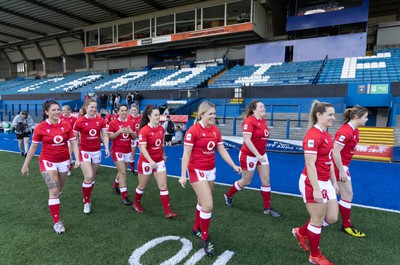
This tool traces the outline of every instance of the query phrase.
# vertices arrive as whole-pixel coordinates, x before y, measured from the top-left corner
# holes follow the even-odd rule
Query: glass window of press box
[[[227,25],[229,25],[241,23],[251,22],[251,0],[244,0],[246,1],[242,1],[230,3],[227,4]]]
[[[150,36],[150,19],[145,19],[147,20],[135,21],[134,24],[134,39],[138,39],[149,38]]]
[[[225,6],[224,4],[222,5],[215,6],[204,8],[203,9],[202,19],[203,29],[204,29],[223,26],[225,25]]]
[[[105,44],[113,43],[114,42],[113,33],[113,28],[111,25],[110,27],[102,28],[100,28],[100,45]]]
[[[94,30],[86,31],[86,46],[95,46],[99,45],[99,41],[98,38],[99,34],[98,29],[96,29]]]
[[[176,33],[179,33],[193,31],[195,30],[196,23],[195,22],[195,10],[176,14]]]
[[[133,22],[130,22],[130,23],[118,25],[117,30],[118,28],[117,34],[118,32],[118,42],[128,41],[133,39]]]
[[[156,18],[156,27],[157,29],[156,34],[157,36],[168,35],[174,34],[174,14],[170,15],[159,17]]]

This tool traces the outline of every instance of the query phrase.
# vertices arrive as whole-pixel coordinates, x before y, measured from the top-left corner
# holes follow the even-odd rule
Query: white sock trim
[[[352,206],[351,202],[348,202],[341,199],[339,202],[339,206],[340,205],[345,208],[350,209],[351,209],[351,204]]]
[[[210,219],[212,214],[212,212],[208,212],[210,213],[206,212],[200,211],[200,218],[205,219]]]
[[[310,224],[308,224],[307,229],[313,233],[316,234],[321,234],[322,227],[321,229],[321,227],[316,227]]]
[[[49,206],[54,205],[60,204],[60,202],[59,198],[53,198],[55,199],[50,199],[48,200],[48,204]]]
[[[242,190],[242,186],[241,188],[239,184],[237,180],[234,184],[235,188],[239,191]]]
[[[169,194],[168,190],[160,190],[160,195],[162,196],[169,195]]]
[[[201,211],[201,205],[197,203],[196,208],[196,210]]]
[[[136,189],[136,193],[141,194],[145,193],[144,192],[144,190],[142,190],[137,187]]]
[[[127,187],[122,187],[121,189],[120,187],[120,192],[126,192],[127,191]]]
[[[266,192],[271,192],[271,186],[261,186],[261,191]]]

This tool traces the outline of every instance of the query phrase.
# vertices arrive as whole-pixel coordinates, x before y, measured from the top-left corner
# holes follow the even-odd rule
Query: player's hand
[[[233,166],[234,171],[238,173],[239,174],[243,173],[242,172],[242,170],[240,166],[235,166],[237,165]]]
[[[179,181],[179,182],[183,188],[185,188],[186,180],[187,182],[186,176],[181,176],[178,181]]]
[[[323,198],[322,194],[320,190],[316,190],[314,189],[313,193],[313,197],[316,202],[319,203],[323,203]]]
[[[80,161],[78,160],[76,160],[74,166],[75,169],[80,167]]]
[[[347,173],[341,174],[343,173],[339,173],[340,175],[340,181],[345,182],[349,181],[348,180],[348,176]]]
[[[107,158],[111,155],[110,154],[108,147],[106,150],[105,148],[105,154],[106,154],[105,158]]]
[[[25,176],[29,176],[29,168],[27,166],[23,166],[21,170],[22,175]]]
[[[257,160],[262,163],[266,162],[266,161],[265,157],[259,154],[260,155],[256,156]]]
[[[157,167],[157,163],[154,161],[152,161],[151,160],[150,165],[152,169],[156,169]]]

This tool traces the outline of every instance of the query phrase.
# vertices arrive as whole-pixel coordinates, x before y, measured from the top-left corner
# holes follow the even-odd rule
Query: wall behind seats
[[[358,33],[356,34],[351,34],[335,36],[307,39],[266,43],[250,45],[246,45],[246,53],[245,64],[249,65],[266,63],[283,62],[285,61],[285,46],[293,46],[293,62],[323,60],[327,54],[329,59],[351,57],[365,56],[367,36],[367,33]]]
[[[150,64],[149,59],[147,55],[139,55],[137,56],[111,59],[97,60],[93,60],[93,65],[92,67],[94,71],[106,71],[110,69],[120,69],[124,68],[129,69],[140,69],[145,67]]]

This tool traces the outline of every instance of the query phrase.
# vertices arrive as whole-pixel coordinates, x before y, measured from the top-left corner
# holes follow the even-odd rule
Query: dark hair
[[[308,129],[309,129],[314,126],[317,122],[318,121],[317,117],[317,113],[321,113],[322,114],[327,111],[325,110],[330,107],[334,108],[334,107],[331,103],[323,102],[319,102],[318,100],[314,100],[311,107],[309,117]]]
[[[43,108],[43,119],[42,121],[46,120],[48,118],[48,114],[47,116],[46,111],[50,111],[49,110],[52,105],[58,105],[60,108],[60,104],[57,102],[56,102],[54,98],[49,98],[51,99],[46,99],[42,106]]]
[[[244,117],[246,118],[254,114],[255,109],[257,108],[257,104],[262,102],[259,100],[253,100],[246,108],[245,112],[244,113]]]
[[[150,122],[149,116],[152,114],[153,110],[158,110],[158,108],[153,106],[148,106],[144,111],[142,117],[140,121],[140,129],[146,125]]]
[[[128,111],[128,106],[125,104],[119,104],[116,108],[118,112],[121,108],[122,107],[126,107]]]
[[[357,105],[351,108],[347,108],[344,113],[344,123],[348,123],[351,120],[355,118],[359,118],[368,113],[368,109],[359,105]]]

